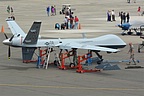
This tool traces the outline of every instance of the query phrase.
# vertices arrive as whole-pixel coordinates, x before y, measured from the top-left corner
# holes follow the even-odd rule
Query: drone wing
[[[112,52],[116,52],[121,51],[119,49],[115,49],[111,48],[103,47],[92,45],[82,44],[84,43],[80,44],[82,43],[70,42],[69,43],[67,42],[68,43],[63,43],[58,46],[62,49],[73,49],[71,48],[83,49],[94,50],[101,51]]]
[[[140,28],[141,25],[144,25],[144,22],[142,21],[137,21],[139,20],[135,21],[131,21],[130,24],[132,25],[131,28]]]

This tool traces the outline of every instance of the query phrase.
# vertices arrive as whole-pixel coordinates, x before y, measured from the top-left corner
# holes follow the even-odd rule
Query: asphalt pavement
[[[46,70],[42,68],[38,69],[36,67],[36,62],[30,63],[22,63],[21,48],[15,48],[11,47],[11,57],[10,61],[7,57],[8,46],[3,45],[2,42],[5,38],[3,34],[4,33],[0,33],[0,69],[0,95],[3,96],[123,96],[143,96],[144,92],[144,69],[142,68],[124,69],[128,66],[126,62],[121,62],[129,59],[129,54],[127,54],[130,46],[127,46],[117,53],[108,54],[105,52],[101,52],[104,59],[110,63],[117,64],[121,70],[105,70],[98,72],[85,73],[81,74],[76,72],[76,69],[70,70],[61,70],[51,64]],[[143,0],[139,0],[135,3],[131,2],[130,4],[126,2],[128,0],[88,0],[90,1],[84,0],[37,0],[0,0],[1,7],[0,10],[0,26],[4,25],[5,32],[9,37],[12,36],[5,19],[11,15],[7,13],[6,9],[8,5],[12,6],[14,10],[14,16],[16,17],[16,21],[25,32],[27,33],[31,26],[34,20],[41,20],[42,22],[41,30],[40,35],[46,38],[82,38],[82,33],[86,34],[87,38],[96,37],[107,34],[115,34],[121,38],[127,43],[132,42],[134,45],[135,55],[135,59],[141,61],[136,65],[144,67],[144,49],[141,50],[141,54],[137,52],[138,46],[142,41],[139,37],[134,35],[132,36],[127,35],[121,36],[122,30],[115,26],[120,23],[120,19],[118,16],[118,12],[122,11],[126,12],[130,12],[131,20],[143,19],[143,16],[138,16],[137,11],[138,6],[141,6],[142,10],[144,5]],[[54,23],[62,23],[64,20],[64,15],[59,15],[59,10],[61,10],[62,4],[71,4],[71,8],[75,8],[74,14],[80,18],[81,29],[73,30],[54,30]],[[115,9],[116,17],[116,22],[106,22],[106,11]],[[55,5],[57,10],[56,16],[47,16],[46,11],[46,7],[50,5]],[[84,54],[87,52],[84,50],[79,50],[79,54]],[[54,61],[53,60],[52,56],[50,61]],[[33,59],[37,59],[36,55]]]

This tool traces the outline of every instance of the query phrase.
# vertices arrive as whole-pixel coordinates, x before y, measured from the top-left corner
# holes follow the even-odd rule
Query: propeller
[[[8,59],[10,59],[11,55],[11,49],[9,44],[8,53]],[[14,37],[14,35],[12,35],[12,36],[9,40],[9,42],[10,40],[11,42]]]
[[[8,36],[4,33],[6,39],[8,39]]]
[[[8,39],[8,35],[7,37],[6,32],[5,34],[4,31],[4,26],[2,26],[1,32],[4,33],[4,35],[6,39]],[[10,46],[9,44],[8,51],[8,59],[10,59],[11,53]],[[11,42],[14,37],[14,35],[12,35],[12,36],[9,40],[9,42],[10,40]]]

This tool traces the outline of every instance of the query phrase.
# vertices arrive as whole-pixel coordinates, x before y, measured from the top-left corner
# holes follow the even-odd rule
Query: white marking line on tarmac
[[[134,91],[132,90],[139,91],[144,91],[144,88],[99,88],[87,87],[83,87],[69,86],[50,86],[46,85],[48,86],[36,85],[28,85],[14,84],[0,84],[0,86],[13,87],[25,87],[38,88],[52,88],[65,89],[78,89],[91,90],[103,90],[114,91],[118,90],[116,91]]]

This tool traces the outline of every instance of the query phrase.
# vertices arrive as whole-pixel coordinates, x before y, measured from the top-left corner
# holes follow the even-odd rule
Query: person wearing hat
[[[136,66],[136,63],[134,57],[134,48],[132,43],[129,43],[130,48],[128,52],[129,54],[130,52],[130,57],[129,64],[130,64],[132,60]]]

